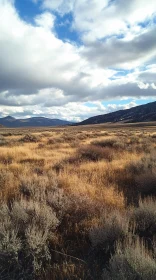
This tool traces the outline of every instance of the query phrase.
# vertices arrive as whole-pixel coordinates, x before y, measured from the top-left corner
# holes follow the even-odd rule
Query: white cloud
[[[66,1],[62,0],[53,0],[55,1],[47,0],[43,0],[42,3],[42,8],[45,9],[49,9],[53,11],[56,11],[62,14],[68,13],[72,11],[74,7],[75,0],[70,0]]]
[[[36,16],[35,21],[35,23],[39,26],[40,26],[46,29],[52,29],[54,26],[55,16],[48,12],[46,12],[40,15]]]
[[[64,83],[68,83],[72,77],[76,76],[85,62],[81,60],[77,48],[68,43],[64,43],[60,40],[56,38],[55,34],[46,29],[43,23],[44,19],[47,26],[47,19],[44,14],[38,17],[38,21],[42,22],[42,27],[38,27],[28,24],[27,24],[20,19],[14,7],[7,3],[7,4],[0,3],[0,9],[1,13],[0,22],[0,56],[1,68],[4,67],[0,77],[1,83],[1,88],[7,86],[12,89],[22,89],[22,87],[30,89],[39,88],[50,86],[57,86]],[[30,94],[31,90],[29,90]]]
[[[150,0],[150,2],[145,0],[133,0],[129,1],[121,0],[116,1],[104,0],[68,0],[70,1],[62,0],[42,0],[42,7],[45,9],[51,9],[52,11],[56,11],[62,14],[64,14],[72,11],[74,19],[73,27],[80,31],[84,33],[83,35],[83,39],[89,41],[95,40],[96,38],[100,39],[106,36],[113,34],[127,33],[128,36],[133,35],[140,33],[141,27],[137,24],[152,19],[156,11],[156,0]]]
[[[148,83],[146,84],[142,83],[144,82],[139,82],[138,85],[139,88],[142,89],[148,89],[149,88],[149,84]]]
[[[24,115],[37,114],[52,116],[59,116],[63,118],[72,119],[82,118],[97,114],[106,112],[114,107],[105,108],[101,102],[107,100],[123,99],[128,97],[137,98],[150,96],[155,97],[155,80],[156,76],[155,51],[155,34],[156,30],[152,23],[146,28],[137,25],[139,21],[148,19],[153,16],[156,6],[155,1],[151,1],[149,6],[145,0],[138,0],[135,8],[134,4],[134,0],[125,5],[126,1],[118,0],[118,4],[109,5],[108,0],[102,1],[87,0],[77,1],[66,1],[62,0],[54,1],[43,0],[41,13],[34,18],[34,24],[25,22],[19,15],[15,8],[12,0],[0,0],[0,7],[0,96],[1,112],[3,113]],[[82,31],[82,36],[86,38],[83,45],[79,46],[70,42],[64,42],[58,38],[55,29],[55,24],[56,14],[54,17],[53,10],[63,14],[72,11],[74,19],[73,25],[78,31]],[[124,32],[126,37],[121,39],[115,36],[106,39],[105,42],[96,38],[100,39],[107,35],[118,34]],[[90,108],[85,105],[85,102],[91,102],[94,106]]]
[[[153,83],[151,84],[152,88],[156,90],[156,85]]]
[[[99,102],[91,102],[89,107],[86,103],[82,103],[78,102],[69,103],[63,106],[53,106],[52,108],[48,108],[47,107],[46,112],[43,107],[39,106],[34,106],[33,108],[29,106],[24,107],[6,106],[0,108],[0,116],[3,117],[9,115],[19,118],[34,116],[42,116],[52,118],[57,118],[71,121],[75,121],[75,122],[83,120],[94,115],[104,114],[107,113],[118,110],[124,109],[128,109],[134,106],[136,106],[136,102],[131,102],[123,105],[109,104],[105,107],[101,102],[97,101]]]
[[[128,40],[122,39],[118,39],[115,37],[110,38],[103,42],[102,41],[98,41],[87,44],[87,45],[82,51],[85,57],[87,57],[89,61],[93,61],[101,67],[113,67],[127,69],[132,69],[140,66],[144,63],[155,57],[156,35],[155,37],[156,30],[156,26],[147,31],[143,34],[139,35],[132,39]]]

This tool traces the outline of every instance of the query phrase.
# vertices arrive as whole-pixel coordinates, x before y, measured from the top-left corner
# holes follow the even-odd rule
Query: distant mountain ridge
[[[70,125],[73,123],[65,120],[56,119],[52,119],[41,117],[35,117],[24,119],[17,119],[11,116],[6,116],[8,117],[0,118],[0,125],[4,126],[5,127],[11,128],[22,127],[34,127],[51,126],[59,126]]]
[[[78,125],[96,124],[107,123],[114,123],[121,122],[128,123],[143,122],[156,121],[156,101],[144,105],[140,105],[129,109],[121,110],[114,112],[106,114],[94,116],[95,117],[91,117],[77,124]]]

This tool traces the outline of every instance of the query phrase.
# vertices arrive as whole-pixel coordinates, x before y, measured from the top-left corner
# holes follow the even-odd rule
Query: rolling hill
[[[56,119],[52,119],[41,117],[35,117],[24,119],[17,119],[10,116],[6,116],[8,117],[0,118],[0,123],[1,125],[9,128],[24,127],[34,127],[51,126],[60,126],[69,125],[73,123],[64,120]]]
[[[129,109],[121,110],[114,112],[106,114],[91,117],[77,124],[78,125],[100,124],[103,123],[114,123],[121,122],[128,123],[143,122],[156,121],[156,101],[154,102],[143,105],[140,105]]]

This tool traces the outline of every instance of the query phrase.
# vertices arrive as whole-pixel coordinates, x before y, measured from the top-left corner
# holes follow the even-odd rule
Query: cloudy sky
[[[156,97],[156,0],[133,0],[129,1],[119,0],[0,0],[0,117],[10,115],[17,117],[41,116],[78,121],[94,115],[101,114],[154,101]]]

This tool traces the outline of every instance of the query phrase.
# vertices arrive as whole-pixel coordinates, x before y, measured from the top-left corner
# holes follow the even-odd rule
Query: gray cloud
[[[139,70],[135,72],[135,66],[142,67],[144,62],[152,64],[152,59],[155,55],[156,39],[155,34],[156,28],[154,27],[139,35],[133,34],[131,40],[121,40],[116,37],[108,38],[105,42],[95,41],[87,43],[80,47],[71,43],[62,41],[57,38],[54,29],[54,24],[55,16],[45,13],[36,18],[38,26],[22,21],[13,5],[13,1],[7,0],[0,1],[0,10],[1,14],[0,21],[0,107],[3,112],[13,113],[15,115],[22,116],[31,114],[42,115],[46,111],[46,115],[60,116],[63,118],[74,118],[74,113],[78,116],[78,111],[81,118],[86,117],[99,111],[90,110],[81,103],[107,100],[121,99],[125,97],[154,97],[156,94],[156,89],[150,85],[155,82],[155,74],[151,69]],[[130,75],[123,72],[120,77],[117,70],[110,70],[114,67],[122,67],[126,69],[132,68],[134,72]],[[148,88],[138,86],[141,81],[149,84]],[[77,11],[83,7],[76,7]],[[60,113],[62,107],[64,113]],[[59,3],[66,3],[62,0]],[[100,0],[101,5],[104,3]],[[131,9],[131,5],[127,8]],[[105,110],[103,106],[101,110]]]
[[[139,75],[139,79],[146,83],[156,83],[156,71],[155,73],[150,71],[144,71],[146,72],[142,73]]]
[[[124,64],[127,66],[127,64],[133,68],[134,67],[133,62],[139,65],[144,62],[148,60],[153,56],[155,56],[156,42],[156,26],[150,30],[130,40],[119,39],[115,38],[108,39],[103,42],[94,42],[89,44],[83,49],[82,53],[88,60],[93,62],[97,64],[101,67],[118,67],[120,68],[125,67]],[[132,66],[131,65],[132,62]]]
[[[135,82],[131,82],[119,85],[114,80],[110,85],[103,87],[93,88],[89,90],[84,91],[79,94],[79,90],[83,91],[80,87],[76,89],[73,95],[69,96],[65,96],[63,92],[57,89],[51,88],[44,89],[35,94],[28,97],[24,95],[15,95],[17,94],[12,92],[4,93],[0,94],[0,104],[7,106],[19,106],[17,107],[26,106],[34,106],[36,105],[49,108],[55,106],[59,107],[72,102],[86,102],[93,101],[91,102],[106,100],[122,99],[124,97],[130,97],[134,98],[143,97],[156,97],[156,91],[150,84],[147,88],[145,87],[139,87],[140,84]]]

